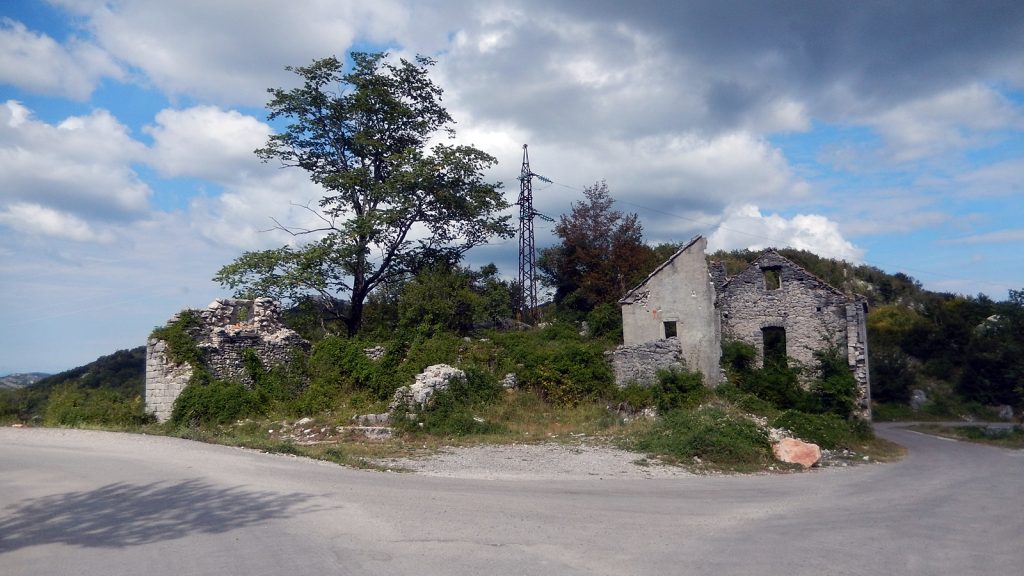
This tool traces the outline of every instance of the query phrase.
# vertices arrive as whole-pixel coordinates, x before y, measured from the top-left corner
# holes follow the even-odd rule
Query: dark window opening
[[[663,323],[664,327],[665,339],[670,338],[678,336],[677,321],[668,321]]]
[[[780,268],[764,268],[762,270],[764,275],[766,290],[776,290],[781,288],[781,283]]]
[[[816,308],[816,312],[821,313],[823,308],[821,306],[817,306]]]
[[[764,365],[787,365],[786,334],[785,329],[781,327],[766,327],[762,329],[763,338],[764,360]]]

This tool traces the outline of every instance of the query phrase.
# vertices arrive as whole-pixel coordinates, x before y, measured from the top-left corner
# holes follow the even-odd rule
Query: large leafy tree
[[[290,122],[283,132],[270,136],[265,146],[255,152],[263,161],[278,160],[285,166],[302,168],[325,192],[317,207],[307,206],[320,220],[314,228],[298,228],[277,223],[277,227],[305,240],[301,245],[247,253],[219,271],[215,280],[243,295],[261,294],[293,301],[314,293],[342,319],[351,335],[360,329],[365,299],[378,286],[437,263],[457,263],[465,252],[494,236],[510,237],[509,216],[499,215],[508,205],[499,192],[500,185],[484,182],[481,172],[496,163],[495,158],[472,146],[429,143],[438,136],[454,137],[453,120],[441,103],[442,90],[428,77],[429,58],[391,62],[385,54],[353,53],[350,71],[343,72],[343,63],[334,57],[317,60],[308,66],[288,68],[302,79],[302,86],[292,89],[270,89],[269,120],[285,119]]]
[[[600,304],[615,302],[649,273],[657,263],[657,254],[642,240],[642,228],[635,213],[626,215],[612,208],[614,203],[606,183],[602,181],[584,189],[585,200],[573,203],[570,215],[561,215],[554,232],[562,242],[541,252],[538,264],[543,282],[555,288],[555,300],[561,307],[588,313]]]

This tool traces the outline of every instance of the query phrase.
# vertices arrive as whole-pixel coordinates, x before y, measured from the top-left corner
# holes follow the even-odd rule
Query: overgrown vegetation
[[[685,464],[697,464],[704,467],[737,471],[763,470],[772,460],[767,434],[746,416],[717,406],[709,405],[695,410],[676,409],[663,415],[648,431],[639,435],[635,443],[637,449]]]
[[[590,186],[555,227],[558,243],[541,251],[538,264],[543,282],[554,291],[554,302],[527,315],[544,321],[528,328],[512,320],[521,308],[519,285],[504,279],[493,264],[474,270],[461,265],[466,249],[511,234],[499,189],[480,176],[496,159],[472,147],[427,144],[451,129],[452,119],[440,103],[441,90],[429,79],[430,59],[393,62],[378,54],[353,54],[349,71],[334,57],[292,69],[304,83],[299,89],[271,89],[270,116],[291,122],[283,132],[270,136],[259,157],[301,167],[327,192],[318,204],[322,230],[280,228],[309,242],[243,255],[220,270],[215,280],[245,296],[271,296],[287,302],[286,321],[313,344],[281,366],[264,366],[254,352],[245,354],[246,382],[219,381],[206,370],[196,340],[199,318],[189,310],[153,334],[167,343],[170,360],[193,366],[192,380],[176,402],[170,423],[158,430],[185,437],[237,443],[269,450],[309,454],[350,464],[364,461],[356,444],[312,448],[268,436],[269,423],[313,417],[326,429],[348,424],[352,415],[382,412],[395,391],[430,364],[447,363],[463,369],[467,375],[420,412],[398,415],[396,426],[404,439],[423,445],[446,441],[546,439],[573,434],[612,436],[627,445],[673,461],[714,469],[745,470],[762,468],[771,462],[767,437],[753,417],[829,448],[851,448],[871,441],[871,429],[855,419],[856,385],[838,343],[815,353],[813,365],[802,366],[783,356],[761,361],[749,343],[725,342],[722,359],[729,381],[711,392],[696,374],[680,370],[660,373],[654,386],[617,389],[603,353],[621,341],[622,323],[617,300],[680,247],[676,244],[646,245],[638,216],[617,211],[603,181]],[[927,292],[909,276],[823,259],[804,251],[784,249],[778,252],[843,291],[865,294],[873,306],[868,317],[873,391],[878,417],[950,417],[986,413],[994,403],[1024,407],[1024,291],[1010,291],[1009,301]],[[0,391],[0,419],[43,422],[52,425],[150,426],[142,412],[144,350],[119,353],[19,390]],[[754,251],[712,254],[733,275],[756,258]],[[608,405],[631,412],[653,407],[661,419],[628,423]],[[926,390],[930,400],[918,413],[906,408],[914,389]],[[498,382],[514,373],[518,389],[506,392]],[[375,360],[363,352],[372,346],[383,349]]]

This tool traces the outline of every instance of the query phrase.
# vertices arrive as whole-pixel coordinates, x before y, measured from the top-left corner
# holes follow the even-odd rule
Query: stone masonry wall
[[[763,328],[784,328],[786,338],[786,354],[805,365],[812,365],[815,361],[813,353],[833,343],[846,352],[848,363],[858,385],[857,416],[870,420],[870,386],[868,374],[866,319],[866,304],[861,300],[852,299],[773,251],[769,251],[756,260],[750,267],[731,279],[720,289],[718,301],[721,316],[723,338],[743,341],[754,346],[762,360],[764,355]],[[768,274],[774,274],[778,280],[778,287],[769,286]]]
[[[785,329],[787,355],[807,365],[814,363],[813,352],[825,347],[830,339],[845,349],[847,336],[847,297],[841,293],[774,252],[767,252],[741,273],[729,280],[719,295],[723,338],[747,342],[756,348],[761,359],[764,353],[762,328],[776,327]],[[771,289],[767,284],[765,270],[777,273],[779,288]]]
[[[145,406],[146,411],[154,414],[159,422],[163,422],[169,419],[173,410],[173,404],[175,400],[187,384],[193,373],[193,368],[188,364],[175,364],[168,359],[166,342],[155,338],[150,338],[147,343],[146,367]],[[177,321],[177,314],[170,319],[168,323]]]
[[[668,338],[632,345],[621,345],[614,350],[605,353],[612,365],[616,386],[623,387],[633,382],[642,385],[653,385],[656,381],[656,374],[658,370],[677,368],[685,368],[685,363],[681,357],[680,344],[678,338]]]
[[[871,420],[871,402],[868,356],[867,323],[867,306],[865,301],[859,300],[847,305],[847,354],[848,362],[858,386],[858,395],[857,416],[866,420]]]
[[[202,323],[193,336],[202,355],[204,367],[217,379],[236,381],[252,385],[244,365],[245,350],[253,350],[266,368],[288,362],[296,349],[309,350],[309,344],[296,333],[282,325],[278,304],[267,297],[254,300],[217,299],[203,311],[194,311]],[[170,419],[174,401],[188,383],[193,371],[192,366],[173,363],[168,357],[166,343],[156,338],[150,338],[147,345],[146,390],[146,410],[153,413],[160,422]],[[180,313],[169,319],[168,324],[178,321]]]

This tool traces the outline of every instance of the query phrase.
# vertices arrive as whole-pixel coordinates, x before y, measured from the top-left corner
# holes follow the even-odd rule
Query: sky
[[[270,229],[271,218],[297,225],[309,216],[299,207],[322,195],[301,170],[261,163],[253,153],[279,125],[266,120],[267,87],[294,87],[296,77],[284,68],[351,51],[386,51],[395,58],[424,54],[438,60],[430,75],[444,90],[444,103],[456,121],[457,141],[479,147],[500,160],[487,174],[515,203],[523,144],[528,144],[532,170],[553,182],[534,181],[535,209],[552,217],[569,212],[586,187],[604,179],[622,212],[638,214],[648,243],[679,242],[704,233],[713,249],[792,247],[912,276],[930,290],[1004,298],[1024,285],[1024,3],[990,1],[811,2],[475,0],[471,1],[353,0],[8,0],[0,4],[0,373],[62,371],[117,350],[143,345],[150,331],[183,307],[200,308],[231,293],[210,279],[244,251],[274,248],[294,240]],[[514,238],[470,251],[467,265],[495,263],[506,277],[516,276],[517,242]],[[537,220],[537,247],[553,245],[552,225]]]

